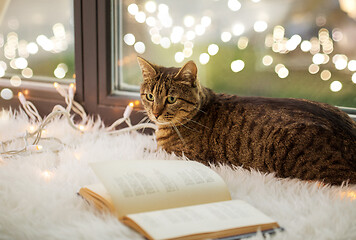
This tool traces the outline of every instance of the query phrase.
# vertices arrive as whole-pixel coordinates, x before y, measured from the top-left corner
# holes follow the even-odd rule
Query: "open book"
[[[219,238],[251,233],[279,228],[279,224],[247,203],[240,200],[232,200],[228,189],[222,178],[212,170],[200,163],[191,161],[157,160],[144,160],[140,161],[112,161],[95,163],[91,165],[102,184],[86,186],[80,189],[79,194],[100,209],[109,211],[117,216],[119,220],[142,234],[149,239],[192,239]]]

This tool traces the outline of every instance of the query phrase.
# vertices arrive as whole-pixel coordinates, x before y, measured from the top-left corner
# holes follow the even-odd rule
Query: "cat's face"
[[[190,120],[197,112],[200,106],[199,91],[199,84],[196,77],[197,73],[196,65],[191,61],[186,64],[181,68],[167,68],[154,65],[143,59],[138,56],[138,60],[143,76],[143,80],[140,91],[142,103],[150,119],[158,125],[178,125],[183,124]]]

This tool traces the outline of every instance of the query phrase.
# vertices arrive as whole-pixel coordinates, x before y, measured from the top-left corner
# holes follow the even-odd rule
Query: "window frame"
[[[83,104],[88,112],[92,114],[99,114],[102,119],[107,123],[111,123],[120,118],[129,102],[139,99],[139,94],[123,94],[119,95],[112,93],[112,83],[113,71],[112,60],[115,53],[112,48],[112,10],[112,0],[74,0],[75,30],[75,56],[76,70],[77,92],[76,99]],[[137,122],[144,116],[135,110],[132,115],[133,124]]]

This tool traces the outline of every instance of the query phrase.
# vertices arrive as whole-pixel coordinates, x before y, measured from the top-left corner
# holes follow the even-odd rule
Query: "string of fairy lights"
[[[59,139],[54,137],[43,137],[44,133],[46,136],[51,135],[46,128],[55,119],[65,118],[71,128],[83,134],[91,131],[90,126],[91,122],[83,107],[78,102],[74,101],[75,88],[75,84],[70,84],[67,91],[55,82],[54,86],[57,91],[65,100],[67,106],[55,105],[51,113],[44,118],[41,117],[33,103],[27,100],[22,92],[18,92],[18,98],[24,111],[28,116],[31,123],[23,134],[19,137],[6,141],[0,142],[0,155],[3,157],[10,157],[17,154],[29,152],[40,152],[46,149],[40,144],[42,141],[49,141],[59,143],[60,147],[67,145]],[[123,117],[117,120],[111,125],[102,130],[106,133],[112,135],[118,135],[139,130],[148,129],[156,130],[156,126],[151,123],[144,122],[145,118],[142,121],[135,125],[131,124],[130,116],[134,108],[134,102],[130,102],[123,113]],[[81,120],[74,121],[75,116],[79,116]],[[121,125],[126,122],[127,128]],[[59,151],[60,149],[55,150],[51,149],[51,151]]]
[[[301,54],[310,54],[311,63],[306,70],[311,74],[320,74],[320,79],[324,81],[332,79],[332,71],[343,71],[350,76],[350,80],[356,84],[356,60],[350,58],[345,54],[339,53],[335,53],[335,45],[339,43],[344,38],[342,30],[336,28],[331,31],[324,27],[326,19],[322,17],[318,17],[316,21],[320,27],[318,35],[308,39],[302,39],[301,35],[295,34],[289,38],[285,35],[286,30],[283,26],[277,25],[271,28],[266,20],[256,20],[252,27],[253,31],[257,34],[266,33],[264,46],[269,49],[274,53],[284,55],[296,51],[301,51]],[[170,9],[168,5],[163,3],[159,4],[154,1],[147,1],[141,5],[132,3],[127,6],[127,11],[137,23],[147,25],[147,30],[151,38],[153,44],[160,45],[163,49],[167,49],[174,45],[182,45],[182,51],[177,51],[174,55],[174,59],[177,63],[181,63],[186,59],[191,58],[195,49],[195,44],[198,38],[203,38],[205,34],[211,31],[216,31],[216,28],[210,28],[214,21],[209,15],[200,16],[186,15],[180,20],[183,22],[175,22],[170,13]],[[206,52],[197,53],[199,57],[200,64],[204,65],[209,63],[211,57],[215,56],[219,51],[219,45],[230,43],[237,38],[237,45],[238,49],[243,50],[248,46],[249,42],[247,27],[242,21],[229,26],[229,30],[223,29],[220,33],[220,42],[213,43],[209,44]],[[264,66],[273,68],[278,77],[282,79],[287,78],[291,72],[287,66],[282,63],[277,63],[270,53],[261,57],[261,62]],[[136,53],[143,54],[146,50],[146,44],[142,41],[137,41],[138,37],[131,33],[126,33],[123,38],[127,46],[133,46]],[[242,59],[236,59],[231,61],[231,71],[236,73],[242,71],[245,67],[245,61]],[[230,11],[237,12],[242,8],[243,4],[236,0],[228,0],[226,6]],[[337,92],[341,90],[343,86],[341,81],[333,80],[330,84],[330,91]],[[251,0],[258,5],[261,0]],[[267,33],[267,29],[272,29],[272,33]]]

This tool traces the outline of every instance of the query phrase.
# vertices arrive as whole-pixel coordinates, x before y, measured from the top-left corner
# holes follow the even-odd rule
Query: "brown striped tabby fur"
[[[286,99],[255,97],[241,97],[233,95],[217,94],[211,90],[200,85],[197,76],[197,68],[194,62],[190,61],[181,68],[167,68],[152,64],[141,58],[137,58],[144,78],[141,87],[141,99],[149,118],[159,126],[156,135],[158,146],[170,153],[175,153],[203,163],[226,164],[253,168],[263,172],[273,172],[279,177],[285,177],[298,178],[304,180],[317,180],[332,184],[340,184],[348,179],[351,184],[356,184],[356,123],[345,113],[330,105],[302,99]]]

